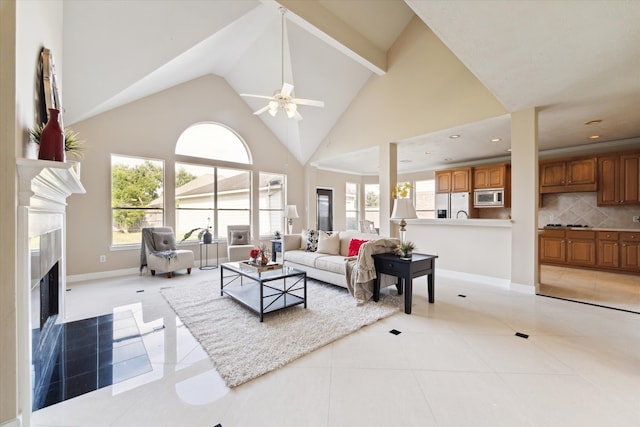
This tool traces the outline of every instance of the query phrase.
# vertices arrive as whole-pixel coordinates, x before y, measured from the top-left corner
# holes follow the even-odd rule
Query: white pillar
[[[537,112],[535,108],[531,108],[511,114],[511,147],[512,203],[511,214],[513,222],[512,227],[511,289],[535,293],[538,280],[538,271],[537,264],[538,260],[537,219],[539,194],[538,189],[538,133]]]

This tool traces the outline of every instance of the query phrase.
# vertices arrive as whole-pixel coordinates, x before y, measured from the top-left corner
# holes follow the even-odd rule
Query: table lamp
[[[285,215],[283,215],[287,218],[288,230],[288,234],[292,234],[293,220],[299,218],[297,211],[296,205],[287,205],[285,209]]]
[[[400,227],[401,243],[405,243],[405,236],[406,230],[405,228],[407,224],[405,220],[408,219],[416,219],[417,215],[412,203],[411,199],[407,198],[394,198],[394,204],[392,213],[391,218],[393,220],[400,220]]]

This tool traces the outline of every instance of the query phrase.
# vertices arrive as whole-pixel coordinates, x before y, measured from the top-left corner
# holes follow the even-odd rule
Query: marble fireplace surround
[[[48,271],[57,261],[59,274],[58,285],[59,296],[58,313],[64,313],[64,295],[66,286],[66,199],[72,194],[86,192],[80,181],[79,172],[79,162],[60,162],[30,159],[16,159],[18,177],[17,238],[18,324],[18,347],[20,402],[23,424],[28,426],[32,404],[31,388],[32,346],[31,338],[32,334],[31,289]],[[37,248],[30,247],[32,240],[49,240],[51,235],[59,236],[60,241],[53,245],[41,245]]]

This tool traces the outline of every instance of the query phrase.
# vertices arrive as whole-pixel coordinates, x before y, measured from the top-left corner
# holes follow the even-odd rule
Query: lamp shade
[[[291,219],[295,219],[299,218],[297,211],[296,205],[287,205],[285,209],[285,217]]]
[[[404,219],[416,219],[417,215],[413,205],[411,199],[407,198],[395,198],[394,201],[394,205],[391,217],[391,219],[395,219],[399,220]]]

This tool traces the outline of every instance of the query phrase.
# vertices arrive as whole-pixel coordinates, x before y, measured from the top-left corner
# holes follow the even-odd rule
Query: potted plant
[[[281,234],[277,229],[274,233],[274,239],[278,240],[281,239]]]
[[[70,128],[64,128],[64,144],[65,142],[64,150],[66,154],[71,155],[78,159],[83,158],[83,149],[84,141],[79,139],[77,132]],[[45,124],[41,124],[29,130],[31,141],[39,145],[43,128],[44,128]]]
[[[201,241],[206,244],[212,243],[212,238],[213,236],[211,232],[212,227],[209,224],[211,218],[207,218],[207,227],[205,228],[198,227],[191,230],[185,233],[181,241],[181,242],[189,239],[194,232],[199,231],[197,236],[199,241]]]
[[[396,249],[396,255],[398,255],[404,258],[410,258],[412,257],[412,253],[415,248],[415,244],[414,243],[410,241],[406,241],[406,242],[400,244]]]

